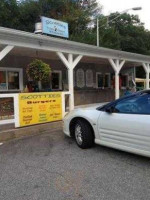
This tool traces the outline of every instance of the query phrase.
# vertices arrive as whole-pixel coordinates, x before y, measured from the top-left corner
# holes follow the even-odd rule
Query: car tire
[[[80,119],[81,120],[77,120],[74,126],[74,133],[76,142],[79,147],[83,149],[91,148],[94,144],[94,136],[92,128],[89,123],[84,120]]]

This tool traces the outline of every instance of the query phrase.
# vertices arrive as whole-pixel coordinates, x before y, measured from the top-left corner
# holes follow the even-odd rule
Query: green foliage
[[[89,44],[94,45],[96,45],[96,40],[97,36],[95,31],[88,29],[90,30],[81,31],[81,33],[79,34],[77,33],[73,34],[70,36],[70,40],[72,40],[78,42]]]
[[[18,19],[19,17],[19,23],[17,29],[29,32],[34,32],[35,28],[35,23],[39,21],[40,21],[40,7],[37,1],[31,0],[25,0],[27,1],[23,1],[18,5],[19,9],[19,14]]]
[[[90,0],[88,6],[83,7],[79,4],[80,0],[21,0],[17,2],[16,0],[0,0],[0,26],[12,28],[22,30],[29,32],[34,32],[34,27],[35,23],[40,21],[40,16],[44,16],[64,21],[69,23],[69,40],[85,43],[93,45],[96,45],[96,31],[96,18],[99,17],[100,46],[110,48],[131,52],[143,54],[150,55],[150,32],[144,28],[144,25],[136,15],[113,13],[108,16],[101,15],[101,6],[97,4],[97,0]]]
[[[17,28],[18,24],[19,24],[19,20],[18,18],[19,14],[19,10],[16,0],[0,0],[0,26],[12,28]]]
[[[143,23],[141,23],[137,15],[130,15],[126,13],[121,15],[117,18],[116,18],[118,15],[118,13],[114,13],[109,16],[109,22],[110,20],[109,26],[112,27],[119,33],[120,37],[120,49],[125,51],[144,54],[149,54],[149,48],[146,41],[150,36],[150,32],[149,32],[144,28]],[[113,20],[114,18],[116,20]],[[113,21],[111,22],[112,19]]]
[[[102,9],[98,6],[97,1],[98,0],[91,0],[89,6],[84,8],[80,6],[79,1],[71,0],[36,0],[38,1],[32,0],[24,0],[18,5],[19,7],[20,12],[19,17],[20,23],[17,28],[21,30],[32,32],[34,31],[34,27],[35,23],[40,21],[40,16],[44,16],[64,21],[68,23],[69,25],[69,30],[70,40],[91,44],[96,44],[96,32],[89,29],[88,30],[88,25],[92,20],[92,16],[96,17],[97,13]]]
[[[41,60],[36,59],[28,65],[26,72],[28,76],[28,78],[30,78],[34,80],[35,81],[44,81],[48,80],[48,79],[50,75],[51,69],[49,65],[45,63]]]

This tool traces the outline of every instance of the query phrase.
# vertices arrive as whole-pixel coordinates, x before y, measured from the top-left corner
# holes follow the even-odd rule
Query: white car
[[[150,90],[147,90],[139,92],[124,97],[100,107],[96,107],[82,108],[76,109],[69,113],[64,117],[64,132],[67,136],[74,137],[78,146],[83,149],[92,147],[94,143],[118,149],[150,157]]]

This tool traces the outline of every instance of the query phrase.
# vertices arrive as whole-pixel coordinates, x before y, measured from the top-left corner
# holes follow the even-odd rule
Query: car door
[[[150,94],[148,93],[144,93],[139,95],[130,97],[122,100],[118,102],[110,108],[110,107],[104,110],[100,116],[98,120],[98,130],[100,135],[100,139],[102,144],[106,144],[108,146],[112,146],[116,145],[118,147],[122,149],[135,149],[145,151],[150,151]]]

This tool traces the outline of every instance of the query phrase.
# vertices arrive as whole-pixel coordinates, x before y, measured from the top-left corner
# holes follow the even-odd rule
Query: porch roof
[[[98,47],[91,45],[76,42],[70,41],[63,39],[42,35],[37,35],[33,33],[26,32],[7,28],[1,27],[0,28],[0,45],[10,45],[14,46],[19,47],[34,49],[45,51],[57,52],[70,53],[78,55],[88,56],[89,57],[102,58],[109,59],[107,58],[114,59],[119,59],[128,61],[133,62],[140,63],[144,62],[145,63],[150,63],[150,56],[149,56],[138,54],[127,52],[116,50],[106,48]]]

